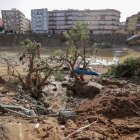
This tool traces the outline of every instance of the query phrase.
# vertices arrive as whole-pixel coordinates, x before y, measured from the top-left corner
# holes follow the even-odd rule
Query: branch
[[[15,67],[11,65],[10,67],[13,69],[12,77],[13,76],[19,79],[22,84],[25,85],[25,82],[24,84],[23,79],[18,71]],[[14,69],[16,71],[18,75],[15,75],[14,73]]]
[[[90,124],[83,127],[79,128],[75,131],[73,132],[63,139],[64,140],[66,140],[75,134],[79,133],[80,132],[94,124],[98,122],[98,117],[96,117],[96,121],[95,121]]]

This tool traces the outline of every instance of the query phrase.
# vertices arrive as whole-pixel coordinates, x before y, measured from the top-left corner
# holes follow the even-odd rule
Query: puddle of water
[[[107,49],[99,50],[99,53],[98,51],[97,56],[98,56],[101,57],[99,56],[108,57],[113,57],[111,58],[116,57],[122,57],[128,54],[127,49],[126,48],[122,48],[120,49]]]

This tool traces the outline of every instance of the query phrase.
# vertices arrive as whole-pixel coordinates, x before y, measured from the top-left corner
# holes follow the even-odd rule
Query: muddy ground
[[[68,140],[95,140],[93,139],[102,140],[140,140],[140,86],[135,83],[132,83],[124,81],[123,82],[105,79],[106,83],[101,93],[96,96],[92,99],[75,97],[68,97],[66,101],[67,103],[66,107],[71,109],[77,112],[77,116],[71,119],[68,119],[61,123],[57,118],[53,117],[46,117],[45,115],[41,115],[36,118],[28,118],[21,116],[16,115],[12,113],[5,113],[1,112],[0,119],[0,139],[3,140],[61,140],[77,129],[85,126],[94,122],[91,126],[84,130],[78,133],[71,136]],[[8,97],[8,93],[13,94],[5,87],[4,89],[4,84],[1,84],[1,94],[0,102],[6,104],[19,104],[21,103],[9,96]],[[61,109],[60,103],[61,105],[64,103],[56,99],[54,101],[55,96],[53,96],[53,100],[50,101],[53,105],[52,110],[56,105]],[[27,108],[28,103],[24,104]],[[37,129],[36,127],[38,123],[39,127]]]
[[[100,78],[99,82],[103,87],[100,93],[93,98],[76,97],[66,97],[66,87],[61,87],[61,82],[57,83],[57,90],[52,90],[52,85],[47,90],[46,100],[52,105],[48,108],[56,113],[63,107],[70,108],[75,111],[77,116],[73,118],[67,119],[63,122],[58,119],[58,117],[47,117],[47,115],[39,115],[39,117],[29,118],[24,116],[9,112],[0,112],[0,140],[62,140],[70,134],[79,128],[86,126],[92,123],[92,125],[68,138],[68,140],[140,140],[140,86],[139,84],[126,79],[116,79]],[[7,72],[7,68],[1,60],[0,67],[0,103],[4,104],[17,105],[21,105],[27,108],[31,108],[31,103],[25,100],[22,102],[14,98],[17,94],[16,91],[9,87]],[[106,72],[107,68],[99,66],[96,66],[97,71]],[[53,85],[56,84],[56,82],[52,80]],[[96,77],[91,80],[96,81]],[[87,77],[85,78],[88,80],[91,78]],[[19,65],[19,69],[21,68]]]
[[[98,119],[98,121],[90,127],[81,133],[80,133],[76,135],[71,139],[82,140],[90,140],[95,139],[104,140],[108,139],[115,140],[113,139],[126,140],[135,140],[135,139],[139,140],[140,138],[140,85],[135,84],[133,83],[120,80],[120,81],[105,79],[102,84],[104,87],[102,91],[102,92],[92,99],[82,99],[77,103],[79,103],[77,106],[76,98],[72,103],[70,100],[70,106],[72,106],[77,112],[78,116],[75,121],[68,120],[66,124],[67,128],[67,133],[74,131],[74,129],[84,126],[96,120],[96,116]]]

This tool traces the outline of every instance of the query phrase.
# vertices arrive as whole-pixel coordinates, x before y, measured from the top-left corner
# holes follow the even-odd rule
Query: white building
[[[119,25],[120,16],[120,12],[116,10],[112,9],[94,10],[87,10],[89,9],[83,10],[77,10],[70,9],[66,10],[57,10],[49,11],[49,15],[48,13],[49,19],[49,33],[62,33],[66,31],[72,26],[73,26],[78,22],[80,22],[87,25],[89,29],[91,34],[113,34],[117,32]]]
[[[32,32],[37,33],[48,33],[48,10],[46,9],[33,9],[32,11],[31,9],[31,13],[32,25]]]

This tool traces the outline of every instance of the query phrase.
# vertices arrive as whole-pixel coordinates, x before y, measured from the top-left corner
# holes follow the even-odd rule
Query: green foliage
[[[32,59],[40,57],[40,52],[41,44],[39,43],[33,42],[29,39],[27,39],[25,40],[22,42],[21,41],[21,45],[24,47],[24,51],[20,54],[20,61],[24,60],[25,58],[28,62],[27,58],[28,59],[34,58]]]
[[[115,66],[112,66],[109,70],[107,74],[117,77],[130,77],[135,76],[139,78],[140,78],[140,58],[128,58],[121,64],[119,64]]]
[[[65,38],[66,38],[68,46],[70,45],[73,46],[78,47],[82,47],[80,46],[84,43],[83,42],[87,41],[88,37],[88,29],[86,25],[79,23],[78,23],[73,27],[71,27],[69,31],[64,33]]]
[[[25,76],[21,76],[21,72],[20,74],[14,67],[12,67],[14,71],[15,71],[19,74],[17,75],[12,75],[19,79],[19,85],[20,83],[23,89],[23,90],[28,91],[31,95],[33,97],[37,99],[41,97],[42,97],[42,90],[45,85],[46,82],[49,76],[53,74],[60,66],[58,65],[53,66],[51,65],[52,59],[46,58],[41,58],[40,55],[40,51],[41,45],[38,43],[32,41],[28,39],[27,39],[21,43],[23,45],[24,49],[23,53],[21,53],[19,58],[23,65],[25,65],[27,69],[25,74],[23,75]]]
[[[58,81],[63,81],[64,77],[64,74],[63,76],[62,71],[56,71],[55,73],[54,71],[55,80]]]
[[[81,57],[83,62],[86,62],[86,58],[88,54],[89,50],[85,49],[88,47],[89,35],[88,36],[89,32],[87,26],[80,23],[78,23],[74,26],[76,27],[71,27],[68,32],[65,32],[64,34],[66,41],[67,46],[65,51],[58,50],[53,53],[53,58],[59,62],[68,66],[70,71],[71,71],[71,77],[76,79],[75,80],[79,79],[75,72],[75,70],[74,70],[77,65],[77,64],[79,57]]]

